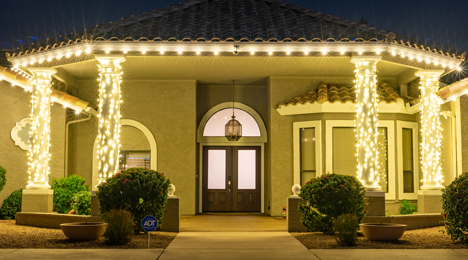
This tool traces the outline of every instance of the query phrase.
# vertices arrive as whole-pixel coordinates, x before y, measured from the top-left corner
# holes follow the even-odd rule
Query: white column
[[[120,128],[120,113],[121,95],[120,91],[121,77],[121,63],[125,61],[124,55],[97,55],[96,53],[95,58],[100,62],[99,75],[99,112],[98,117],[99,121],[98,134],[98,170],[99,168],[98,184],[105,181],[105,179],[115,174],[119,169]]]
[[[34,74],[32,98],[31,101],[31,112],[32,124],[30,134],[31,147],[29,153],[29,168],[28,166],[29,177],[27,189],[50,189],[50,185],[48,184],[50,169],[49,165],[50,157],[49,149],[50,145],[50,131],[51,95],[52,91],[51,84],[51,76],[56,73],[56,70],[52,68],[28,68],[28,70]]]
[[[420,86],[421,94],[420,98],[421,114],[421,122],[420,131],[422,139],[421,142],[421,165],[423,177],[423,183],[422,190],[439,190],[444,188],[442,184],[443,178],[441,163],[441,149],[442,141],[440,117],[440,110],[437,96],[436,93],[439,87],[439,76],[444,72],[440,70],[421,70],[415,74],[420,77]]]
[[[378,103],[376,75],[376,65],[382,56],[353,56],[350,61],[355,64],[356,68],[355,73],[356,77],[355,81],[356,89],[356,120],[357,156],[358,162],[357,171],[357,175],[368,191],[373,190],[382,190],[378,184],[379,180],[378,172],[377,131],[378,122],[377,119],[377,107]]]

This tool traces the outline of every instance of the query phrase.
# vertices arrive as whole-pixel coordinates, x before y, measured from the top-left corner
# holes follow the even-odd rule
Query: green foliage
[[[107,179],[105,183],[99,185],[97,194],[100,205],[100,210],[102,214],[114,209],[121,209],[128,210],[132,215],[134,219],[134,228],[135,234],[143,230],[140,225],[141,220],[147,215],[153,215],[158,221],[158,225],[162,224],[163,212],[168,199],[168,188],[170,184],[170,180],[166,179],[163,174],[156,171],[139,168],[130,168],[115,175]]]
[[[2,191],[6,183],[6,169],[4,169],[1,165],[0,168],[0,192]]]
[[[336,220],[335,221],[335,228],[337,232],[336,235],[337,242],[340,244],[343,244],[347,246],[355,246],[357,241],[357,236],[356,231],[359,226],[359,222],[357,217],[350,214],[343,214],[339,216],[338,216]]]
[[[121,245],[126,244],[131,241],[134,232],[132,216],[130,212],[123,210],[110,210],[102,215],[104,222],[109,223],[104,234],[105,240],[107,244],[114,245]]]
[[[17,212],[21,212],[22,200],[22,189],[17,189],[19,190],[14,191],[4,200],[2,205],[0,208],[0,219],[15,219],[16,215]]]
[[[318,231],[326,233],[334,233],[335,229],[333,222],[337,217],[343,214],[350,214],[356,216],[359,224],[367,212],[365,210],[366,202],[364,186],[354,177],[346,175],[334,174],[328,174],[312,179],[302,187],[299,196],[309,203],[306,205],[299,205],[299,210],[301,213],[301,223],[307,227],[308,231],[314,232]]]
[[[403,199],[400,203],[400,207],[399,211],[401,215],[407,215],[412,214],[417,211],[417,207],[411,204],[411,202],[405,199]]]
[[[83,191],[88,191],[88,185],[85,185],[85,179],[72,174],[71,176],[64,178],[59,179],[53,178],[51,186],[54,192],[53,199],[54,211],[57,211],[59,213],[68,213],[72,208],[72,203],[74,194]]]
[[[91,192],[87,191],[81,191],[77,193],[76,193],[73,198],[72,209],[76,210],[76,214],[81,215],[91,215]]]
[[[450,236],[452,241],[459,241],[468,245],[468,173],[463,173],[460,177],[456,179],[442,191],[442,204],[445,227],[445,231]]]

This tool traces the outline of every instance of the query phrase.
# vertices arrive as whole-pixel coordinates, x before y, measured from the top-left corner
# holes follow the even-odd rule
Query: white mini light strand
[[[95,55],[100,64],[99,71],[100,75],[99,86],[99,112],[98,116],[99,120],[98,131],[98,169],[99,173],[98,180],[98,184],[105,182],[105,180],[115,174],[119,169],[120,132],[120,120],[121,116],[120,112],[121,98],[120,86],[121,82],[121,62],[125,61],[124,57],[117,55],[113,56],[109,55]]]
[[[350,59],[356,66],[355,74],[356,76],[355,84],[356,88],[356,119],[357,159],[358,163],[357,168],[357,176],[361,181],[367,190],[381,190],[379,183],[378,165],[377,136],[378,136],[377,127],[378,123],[377,118],[377,107],[378,103],[376,75],[376,65],[382,56],[358,56]]]
[[[442,185],[443,177],[441,164],[442,130],[440,120],[440,109],[436,93],[438,89],[438,77],[441,75],[442,71],[420,71],[415,75],[420,76],[421,104],[421,135],[422,139],[421,144],[421,162],[423,177],[423,184],[420,189],[427,190],[432,190],[441,189],[445,186]]]
[[[31,113],[32,123],[30,133],[31,147],[28,153],[29,159],[28,173],[29,175],[27,189],[50,189],[50,185],[48,184],[50,169],[49,163],[50,159],[49,146],[50,148],[50,126],[51,96],[52,92],[51,83],[51,76],[56,73],[56,70],[49,68],[28,68],[34,74],[32,98],[31,101]]]

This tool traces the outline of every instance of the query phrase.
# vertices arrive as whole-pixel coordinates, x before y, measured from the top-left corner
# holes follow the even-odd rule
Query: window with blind
[[[333,127],[332,136],[333,166],[333,173],[342,174],[357,177],[356,138],[355,127]],[[378,171],[379,179],[379,184],[385,192],[388,192],[388,159],[387,128],[383,127],[378,127],[378,149],[379,155],[378,159],[379,173]]]
[[[151,168],[150,163],[151,156],[150,155],[150,151],[120,151],[120,159],[119,157],[120,170],[126,170],[126,169],[138,167],[139,168],[145,168],[149,169]]]
[[[300,183],[303,185],[311,179],[316,177],[316,156],[315,151],[316,147],[315,138],[315,128],[302,128],[300,131],[300,178],[301,178]]]
[[[403,166],[403,193],[414,193],[414,178],[413,159],[414,161],[413,154],[413,129],[407,128],[402,128],[402,134]]]

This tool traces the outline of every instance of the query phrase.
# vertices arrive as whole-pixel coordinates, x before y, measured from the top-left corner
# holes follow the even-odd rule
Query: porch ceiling
[[[194,79],[203,84],[231,84],[230,79],[235,78],[239,84],[266,84],[268,76],[331,76],[354,77],[354,65],[350,61],[350,57],[276,57],[242,56],[230,56],[226,57],[220,56],[127,56],[126,61],[122,64],[124,75],[124,80],[175,80]],[[98,77],[97,60],[88,60],[82,62],[67,64],[60,67],[79,79],[94,79]],[[395,77],[403,73],[410,68],[383,60],[377,64],[378,76],[389,77]]]

